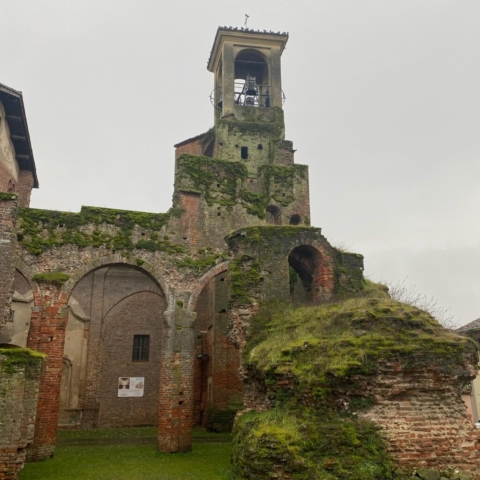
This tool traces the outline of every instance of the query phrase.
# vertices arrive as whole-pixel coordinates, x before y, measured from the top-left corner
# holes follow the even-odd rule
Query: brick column
[[[2,394],[2,400],[0,404],[0,463],[0,480],[16,480],[18,472],[24,465],[27,445],[32,441],[38,393],[38,386],[42,369],[43,358],[35,357],[27,353],[23,355],[16,349],[10,349],[0,354],[0,390]],[[9,356],[17,356],[16,363],[7,367],[3,366],[9,361]]]
[[[59,406],[60,386],[62,371],[62,362],[64,350],[65,332],[68,315],[67,296],[57,285],[42,285],[41,290],[35,289],[34,294],[34,306],[32,310],[31,323],[27,341],[27,347],[46,353],[47,357],[40,381],[34,440],[28,450],[27,456],[28,460],[37,461],[53,456],[55,447]]]
[[[18,188],[19,202],[19,206],[23,208],[28,208],[30,205],[30,200],[32,189],[34,184],[34,180],[33,173],[27,170],[21,170],[19,174]]]
[[[193,415],[194,387],[194,355],[195,351],[193,326],[196,315],[185,310],[182,302],[178,300],[179,305],[174,302],[175,311],[166,311],[164,329],[162,333],[162,349],[160,365],[159,421],[158,426],[158,450],[166,453],[185,452],[191,450],[191,438]]]
[[[14,285],[15,263],[17,241],[15,231],[16,218],[17,198],[15,194],[0,193],[0,330],[9,317]]]

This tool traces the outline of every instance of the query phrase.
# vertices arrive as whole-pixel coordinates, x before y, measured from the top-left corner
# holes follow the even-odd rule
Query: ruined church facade
[[[321,302],[334,295],[362,289],[363,256],[333,249],[319,229],[310,226],[308,166],[294,163],[293,143],[285,139],[280,59],[289,35],[219,27],[207,67],[214,77],[213,93],[214,125],[209,131],[175,145],[175,179],[172,209],[165,213],[147,213],[84,206],[78,214],[29,208],[30,192],[38,183],[21,93],[4,86],[0,87],[0,251],[0,348],[26,347],[46,354],[40,379],[33,441],[28,441],[28,457],[34,461],[53,455],[57,429],[158,425],[158,449],[167,453],[190,450],[192,425],[203,425],[216,430],[228,429],[244,403],[240,358],[248,330],[248,320],[260,300],[287,299],[297,302]]]

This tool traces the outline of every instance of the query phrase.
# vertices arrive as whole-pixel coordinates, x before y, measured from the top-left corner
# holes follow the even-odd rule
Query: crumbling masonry
[[[175,145],[175,181],[172,208],[166,213],[154,214],[83,206],[79,214],[28,208],[31,189],[38,185],[21,93],[0,85],[0,192],[0,267],[0,347],[26,347],[46,355],[42,372],[32,369],[26,381],[27,403],[36,396],[35,378],[40,381],[33,441],[28,446],[28,459],[39,460],[54,455],[57,427],[83,428],[158,425],[158,450],[168,453],[190,450],[192,425],[200,424],[218,430],[230,428],[236,413],[244,404],[244,387],[240,375],[242,350],[250,319],[261,301],[280,298],[300,302],[322,302],[333,297],[363,290],[363,256],[333,249],[319,229],[310,226],[308,166],[295,164],[293,144],[284,137],[283,93],[281,86],[281,57],[289,35],[219,27],[207,67],[214,75],[214,125],[209,131]],[[120,392],[122,382],[143,378],[139,396],[127,396]],[[17,448],[21,441],[2,422],[0,436],[11,440],[4,448]],[[11,370],[1,368],[0,381],[9,383]],[[13,409],[7,415],[21,415]]]

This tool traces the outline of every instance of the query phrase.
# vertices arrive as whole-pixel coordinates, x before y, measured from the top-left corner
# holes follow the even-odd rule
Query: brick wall
[[[0,404],[0,476],[1,480],[16,480],[19,470],[23,468],[26,456],[26,448],[33,440],[39,381],[42,368],[42,359],[37,359],[32,362],[6,366],[9,356],[0,353],[0,395],[2,400]]]
[[[75,344],[65,348],[65,355],[73,362],[72,369],[82,369],[81,377],[85,378],[79,390],[78,408],[83,428],[149,425],[157,425],[158,380],[160,345],[160,331],[162,323],[162,315],[166,308],[165,300],[161,289],[145,274],[127,266],[108,266],[91,272],[81,279],[72,291],[72,297],[80,306],[89,319],[85,326],[85,335],[88,339],[87,344],[87,360],[82,355],[82,347]],[[118,377],[145,377],[145,391],[143,398],[118,398]],[[150,342],[151,353],[148,363],[132,363],[133,335],[151,335]],[[77,343],[85,341],[82,336],[77,336]],[[68,418],[69,414],[66,410],[62,418]],[[78,362],[84,362],[79,367]]]
[[[201,139],[193,139],[192,141],[179,145],[175,150],[175,159],[177,159],[180,155],[184,154],[197,155],[203,155],[203,148],[201,144]]]
[[[99,419],[98,426],[102,428],[149,425],[157,425],[158,419],[158,402],[162,315],[166,308],[165,300],[157,294],[149,292],[141,292],[133,295],[122,301],[109,311],[103,322],[101,352],[101,379],[99,393]],[[118,398],[118,377],[145,377],[144,397]],[[148,362],[132,362],[133,335],[150,335],[150,349]]]
[[[443,373],[436,365],[406,369],[403,361],[391,361],[382,363],[380,372],[369,385],[364,381],[363,395],[371,395],[375,398],[376,406],[361,416],[382,426],[383,434],[388,441],[389,451],[397,460],[401,466],[409,467],[413,466],[438,467],[452,466],[464,470],[470,470],[480,476],[480,431],[474,429],[472,422],[467,416],[467,412],[461,396],[461,391],[465,383],[469,383],[473,370],[457,369],[455,375]]]
[[[10,316],[10,310],[13,291],[15,268],[14,269],[17,244],[16,234],[15,232],[17,199],[16,195],[12,195],[0,194],[0,330]]]
[[[19,173],[18,190],[17,188],[19,199],[19,206],[23,208],[29,207],[31,194],[34,183],[34,178],[32,172],[25,170],[21,170]]]

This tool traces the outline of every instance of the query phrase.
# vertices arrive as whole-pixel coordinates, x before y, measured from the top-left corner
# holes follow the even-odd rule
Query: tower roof
[[[279,46],[282,53],[289,38],[288,32],[278,32],[255,30],[246,28],[228,27],[224,26],[218,28],[207,65],[207,69],[213,73],[216,59],[218,58],[221,52],[221,48],[225,40],[232,40],[230,41],[240,40],[244,41],[247,45],[253,45],[260,42]]]
[[[0,100],[3,104],[5,110],[6,118],[10,132],[10,138],[15,149],[16,159],[21,170],[27,170],[32,172],[34,180],[34,189],[39,186],[31,143],[23,100],[22,92],[13,89],[0,83]]]

